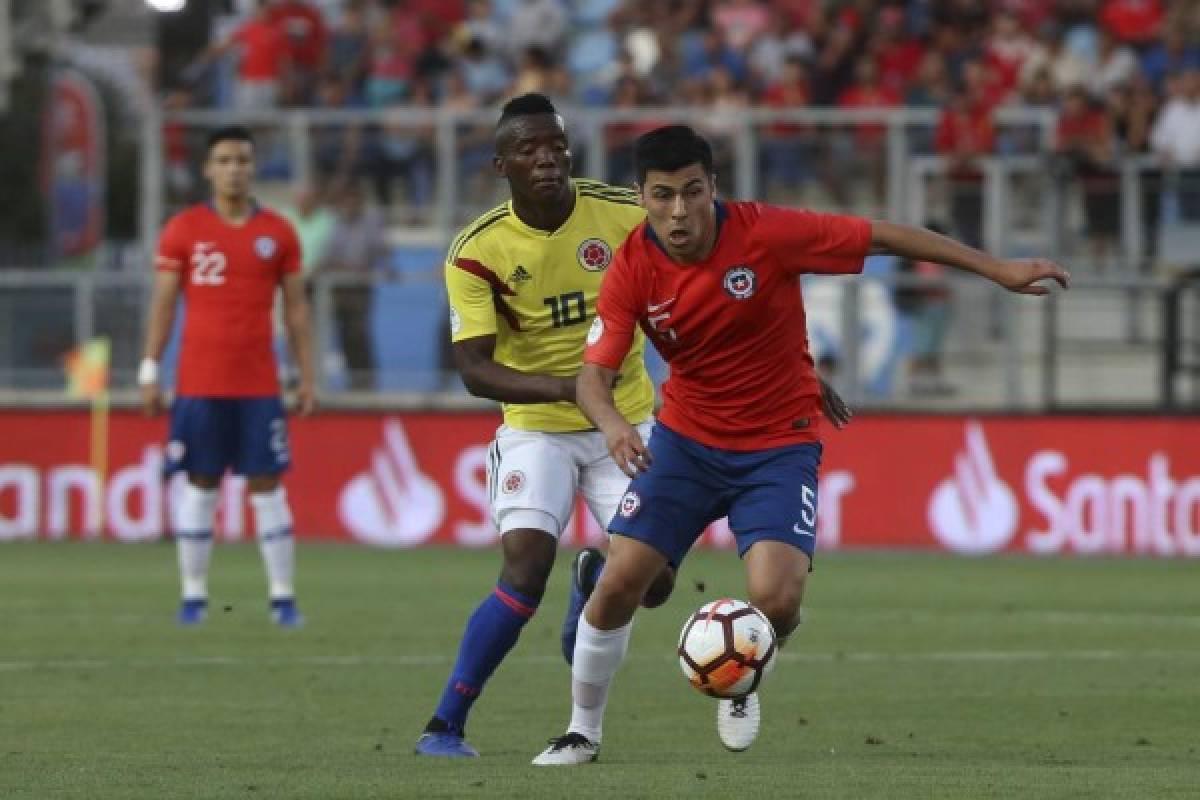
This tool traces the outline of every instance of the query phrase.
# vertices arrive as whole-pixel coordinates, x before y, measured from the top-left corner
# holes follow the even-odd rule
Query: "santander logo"
[[[990,553],[1003,549],[1012,539],[1018,528],[1019,507],[1013,491],[997,474],[982,426],[976,420],[967,421],[965,432],[965,449],[956,454],[954,461],[954,474],[941,482],[934,491],[927,512],[929,525],[936,537],[951,551],[970,554]]]
[[[387,419],[383,425],[383,444],[372,453],[370,470],[353,477],[339,495],[338,510],[340,521],[358,540],[373,545],[391,547],[409,547],[424,543],[438,530],[444,520],[446,508],[443,494],[436,481],[420,471],[402,424],[397,419]]]

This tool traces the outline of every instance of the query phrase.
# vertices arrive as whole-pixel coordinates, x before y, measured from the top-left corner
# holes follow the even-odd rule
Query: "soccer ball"
[[[777,648],[773,629],[769,621],[758,609],[743,601],[726,598],[705,604],[685,621],[678,643],[679,662],[684,675],[697,690],[714,697],[740,697],[756,691],[762,680],[773,668]]]

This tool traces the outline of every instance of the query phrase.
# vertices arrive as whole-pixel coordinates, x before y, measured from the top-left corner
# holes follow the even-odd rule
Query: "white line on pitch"
[[[450,665],[450,654],[383,656],[352,655],[256,657],[214,655],[123,659],[54,659],[0,660],[0,672],[48,670],[98,670],[114,668],[236,667],[272,666],[328,667],[419,666]],[[1178,659],[1200,659],[1200,650],[1134,650],[1084,649],[1080,650],[974,650],[952,651],[851,651],[843,652],[813,651],[780,653],[780,659],[791,662],[944,662],[1144,661]],[[559,655],[520,655],[507,658],[506,662],[531,664],[560,662]],[[649,661],[667,661],[671,657],[634,654],[628,660]]]

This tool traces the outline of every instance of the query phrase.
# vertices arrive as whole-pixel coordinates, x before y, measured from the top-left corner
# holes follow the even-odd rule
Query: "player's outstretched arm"
[[[992,281],[1013,292],[1030,295],[1048,295],[1050,290],[1042,281],[1053,280],[1065,289],[1069,287],[1070,274],[1055,262],[1040,258],[1007,260],[999,259],[949,238],[925,229],[876,220],[872,221],[871,252],[892,254],[920,261],[932,261],[975,273]]]
[[[159,362],[172,328],[180,285],[180,275],[176,272],[163,270],[155,273],[142,361],[139,366],[137,378],[141,393],[143,409],[147,416],[156,416],[162,410],[162,395],[159,380]]]
[[[650,453],[635,427],[626,420],[616,407],[612,390],[619,375],[616,371],[600,365],[585,363],[576,380],[576,402],[586,417],[605,435],[609,451],[616,464],[630,478],[647,469],[652,461]]]
[[[290,347],[300,373],[299,385],[297,389],[297,410],[300,415],[307,416],[315,410],[316,401],[315,386],[315,372],[309,311],[304,289],[304,281],[299,272],[287,274],[282,283],[284,307],[284,323]]]
[[[473,395],[505,403],[522,404],[575,401],[575,377],[561,377],[543,374],[522,372],[498,363],[494,359],[496,336],[492,334],[460,340],[452,345],[453,357],[467,390]]]

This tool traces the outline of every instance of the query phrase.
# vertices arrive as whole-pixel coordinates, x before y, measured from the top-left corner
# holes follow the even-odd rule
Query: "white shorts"
[[[602,528],[606,530],[630,479],[619,469],[608,453],[605,437],[600,431],[557,433],[525,431],[501,425],[488,451],[487,466],[488,491],[493,523],[501,534],[517,529],[545,530],[557,539],[571,518],[577,492],[581,492],[591,512]],[[648,421],[636,426],[644,441],[648,441],[654,422]]]

